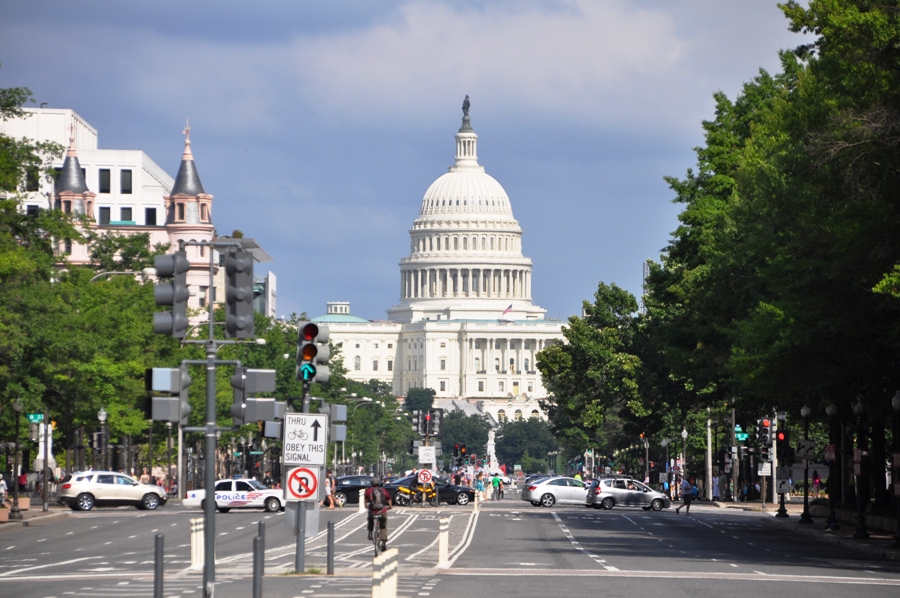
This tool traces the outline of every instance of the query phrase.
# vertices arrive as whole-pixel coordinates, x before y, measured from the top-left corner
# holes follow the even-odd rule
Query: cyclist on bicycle
[[[382,480],[378,477],[374,477],[371,482],[371,487],[365,490],[364,499],[367,506],[368,526],[368,540],[373,540],[374,518],[379,516],[380,526],[381,550],[386,550],[387,536],[387,511],[392,508],[390,495],[382,486]]]

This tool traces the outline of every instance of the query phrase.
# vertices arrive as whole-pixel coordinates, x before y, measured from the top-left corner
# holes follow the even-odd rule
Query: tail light
[[[62,487],[63,489],[67,489],[71,488],[71,484],[69,483],[65,483],[67,484],[63,484]]]
[[[600,494],[602,493],[602,486],[598,486],[595,490],[595,494],[599,495]]]
[[[534,491],[537,487],[534,485],[532,485],[527,488],[528,491]]]

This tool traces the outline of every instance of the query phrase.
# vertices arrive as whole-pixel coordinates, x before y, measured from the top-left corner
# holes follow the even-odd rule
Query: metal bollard
[[[448,564],[449,525],[450,518],[440,518],[439,523],[438,552],[438,568],[446,568]]]
[[[191,569],[202,569],[204,565],[204,518],[190,518],[191,530]]]
[[[163,584],[164,562],[164,538],[163,534],[155,534],[154,559],[154,598],[163,598]]]
[[[360,488],[359,493],[359,501],[358,512],[361,513],[365,512],[366,508],[365,507],[365,503],[364,496],[365,490]]]
[[[262,520],[258,522],[258,536],[261,540],[261,544],[263,553],[265,552],[265,522],[266,521]]]
[[[473,508],[474,512],[479,510],[479,497],[480,493],[476,490],[475,495],[474,493]]]
[[[305,501],[300,501],[298,507],[295,530],[297,533],[296,539],[295,560],[295,573],[300,574],[305,573],[305,524],[307,505]]]
[[[373,559],[372,598],[397,598],[398,551],[396,548],[391,548]]]
[[[334,567],[335,539],[334,520],[327,522],[327,560],[326,575],[334,575]]]
[[[253,567],[252,598],[263,598],[262,585],[264,562],[264,539],[258,536],[253,539]]]

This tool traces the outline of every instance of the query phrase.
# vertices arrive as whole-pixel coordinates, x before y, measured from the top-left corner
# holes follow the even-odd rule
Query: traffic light
[[[458,458],[460,453],[460,447],[459,443],[454,444],[453,455],[454,458]]]
[[[230,411],[233,418],[233,425],[238,426],[255,421],[274,420],[276,406],[274,399],[267,399],[251,397],[247,395],[265,392],[270,393],[275,391],[276,384],[275,370],[250,369],[239,365],[235,370],[235,374],[231,377],[230,382],[234,390],[233,401]]]
[[[225,334],[226,338],[250,338],[254,337],[253,280],[253,258],[250,252],[242,250],[233,250],[228,253],[225,261],[226,287],[225,297],[226,305]]]
[[[442,422],[443,410],[439,408],[430,409],[427,419],[428,429],[428,434],[432,436],[439,436]]]
[[[465,444],[462,444],[460,448],[461,458],[464,462],[466,464],[468,464],[467,450]]]
[[[780,430],[775,433],[777,458],[781,461],[787,461],[790,457],[790,447],[789,432]]]
[[[102,432],[99,431],[92,433],[91,443],[90,445],[92,450],[102,450]]]
[[[757,440],[760,447],[767,447],[770,443],[770,436],[771,420],[767,418],[762,418],[757,421]]]
[[[411,412],[412,418],[411,416],[412,423],[411,425],[412,429],[416,434],[420,434],[422,429],[422,416],[420,410],[414,410]]]
[[[174,396],[150,397],[150,419],[157,421],[164,421],[186,425],[188,417],[192,410],[188,397],[188,388],[192,382],[187,366],[183,365],[178,368],[149,368],[145,370],[145,390],[164,392]]]
[[[154,266],[157,276],[161,278],[172,277],[172,282],[160,282],[154,286],[154,298],[157,306],[171,306],[171,311],[154,313],[153,322],[153,329],[156,334],[168,334],[175,338],[184,339],[189,324],[186,311],[189,294],[186,274],[190,267],[185,250],[180,250],[170,254],[154,256]]]
[[[298,338],[296,379],[306,384],[314,382],[323,383],[328,381],[330,377],[328,362],[330,355],[330,349],[328,343],[330,335],[327,327],[318,325],[312,322],[307,322],[301,326],[298,332]]]
[[[29,435],[30,439],[34,442],[38,442],[40,437],[39,426],[36,422],[29,425]]]

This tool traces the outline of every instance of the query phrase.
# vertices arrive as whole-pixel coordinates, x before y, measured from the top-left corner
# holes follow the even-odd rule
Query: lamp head
[[[898,390],[892,399],[891,403],[894,410],[896,411],[900,411],[900,390]]]
[[[811,410],[808,406],[804,405],[805,406],[801,408],[801,416],[804,420],[809,419],[809,418],[811,414]]]
[[[106,411],[103,407],[101,407],[97,414],[98,420],[102,423],[100,424],[104,423],[107,419],[107,415],[108,415]]]
[[[832,404],[828,404],[825,409],[826,413],[830,418],[835,416],[837,411],[836,405]],[[897,402],[900,403],[900,401]]]
[[[12,406],[13,410],[17,413],[21,413],[24,407],[20,399],[16,399]]]
[[[681,435],[684,440],[686,440],[688,436],[688,433],[686,429],[687,428],[683,429]]]

